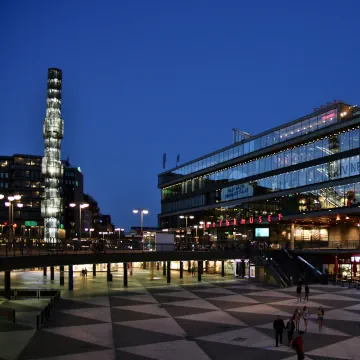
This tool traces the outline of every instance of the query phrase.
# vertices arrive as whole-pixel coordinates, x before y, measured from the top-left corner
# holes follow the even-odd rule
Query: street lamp
[[[125,231],[124,230],[123,228],[117,228],[114,230],[119,232],[119,242],[121,239],[121,231]]]
[[[91,240],[91,232],[95,230],[92,228],[85,228],[85,231],[89,231],[89,237]]]
[[[150,212],[146,209],[134,209],[133,212],[134,214],[138,214],[140,211],[140,220],[141,218],[140,226],[141,238],[143,241],[143,225],[144,219],[143,221],[143,216],[148,214]]]
[[[13,240],[13,236],[14,224],[13,225],[14,218],[14,201],[17,201],[21,199],[21,195],[15,195],[13,196],[8,196],[8,200],[9,201],[5,202],[5,206],[9,208],[9,233],[8,245],[9,247]],[[24,204],[20,203],[16,203],[17,208],[22,208]],[[0,195],[0,199],[4,199],[4,195]],[[14,253],[15,251],[15,245],[14,247]]]
[[[187,246],[188,240],[187,234],[188,224],[188,219],[194,219],[194,216],[192,215],[179,215],[180,219],[185,219],[185,228],[186,234],[185,239]]]
[[[82,213],[82,209],[89,207],[89,204],[87,203],[71,203],[68,205],[72,208],[76,207],[78,204],[79,208],[79,218],[78,235],[78,239],[80,243],[81,241],[81,231]]]

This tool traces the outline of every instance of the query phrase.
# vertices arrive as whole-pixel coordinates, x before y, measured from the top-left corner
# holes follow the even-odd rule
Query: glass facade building
[[[159,174],[158,185],[161,190],[161,212],[159,216],[159,227],[180,230],[183,226],[180,215],[190,214],[195,217],[190,227],[195,227],[196,233],[201,227],[203,235],[212,236],[212,240],[234,238],[236,233],[255,239],[255,227],[270,227],[270,234],[276,229],[281,235],[268,235],[276,240],[296,238],[300,227],[307,228],[312,233],[311,238],[319,238],[320,234],[329,241],[338,240],[339,235],[330,228],[340,224],[345,229],[340,237],[359,240],[358,226],[360,218],[360,110],[357,106],[335,101],[306,116],[255,136],[247,137],[234,137],[234,144],[218,151]],[[281,221],[276,224],[267,222],[268,216],[281,215]],[[312,228],[319,228],[318,232],[310,230]]]

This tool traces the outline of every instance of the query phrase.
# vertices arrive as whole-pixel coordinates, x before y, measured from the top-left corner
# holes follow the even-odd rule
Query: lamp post
[[[119,242],[121,239],[121,231],[125,231],[124,230],[123,228],[117,228],[114,230],[119,232]]]
[[[88,203],[84,203],[80,202],[81,203],[70,203],[69,206],[73,208],[77,206],[79,207],[79,216],[78,233],[78,239],[80,243],[79,245],[81,245],[81,231],[82,213],[82,209],[89,207],[89,205]]]
[[[92,228],[85,228],[85,231],[89,231],[89,237],[91,240],[91,232],[95,230]]]
[[[185,237],[186,245],[188,245],[188,240],[187,242],[188,238],[187,234],[188,224],[188,219],[194,219],[194,216],[192,215],[179,215],[180,219],[185,219],[185,229],[186,233]]]
[[[146,209],[135,209],[134,208],[133,213],[136,214],[140,213],[140,226],[141,238],[143,241],[143,223],[144,221],[143,216],[148,214],[150,212]]]
[[[15,195],[13,196],[8,196],[8,200],[9,201],[5,202],[5,206],[9,208],[9,231],[8,248],[13,243],[14,219],[14,202],[19,200],[21,199],[21,195]],[[22,208],[24,204],[20,203],[16,203],[17,208]],[[14,255],[15,253],[15,243],[13,247]],[[3,199],[5,195],[1,195],[0,198]]]

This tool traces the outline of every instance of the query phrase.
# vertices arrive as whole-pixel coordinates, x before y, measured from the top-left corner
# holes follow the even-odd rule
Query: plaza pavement
[[[224,278],[214,275],[204,276],[201,283],[184,272],[184,279],[180,281],[178,272],[172,272],[172,284],[168,285],[160,272],[156,272],[154,281],[149,279],[149,272],[139,269],[129,280],[129,288],[122,288],[122,273],[113,273],[113,283],[107,283],[103,272],[93,279],[90,273],[86,282],[78,274],[74,280],[74,291],[70,293],[64,289],[57,309],[44,329],[37,332],[22,325],[15,324],[13,328],[6,331],[0,326],[0,359],[13,360],[20,354],[20,360],[40,359],[45,360],[79,360],[148,359],[167,360],[250,359],[285,360],[298,359],[293,351],[286,344],[276,349],[272,323],[278,313],[286,321],[298,305],[294,288],[280,289],[254,285],[245,280],[238,280],[228,277]],[[360,290],[337,287],[330,285],[315,285],[310,287],[310,300],[307,304],[312,314],[307,333],[303,335],[306,358],[315,360],[350,359],[360,359]],[[13,288],[25,284],[29,288],[60,288],[57,277],[53,283],[39,272],[15,273],[12,279]],[[320,305],[326,310],[323,331],[319,333],[316,321],[316,310]]]

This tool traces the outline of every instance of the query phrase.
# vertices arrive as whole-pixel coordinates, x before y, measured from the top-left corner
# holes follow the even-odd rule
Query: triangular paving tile
[[[189,291],[183,290],[185,291],[176,291],[161,293],[156,293],[156,296],[163,297],[183,298],[188,299],[196,299],[199,297]]]
[[[249,306],[249,303],[243,303],[231,301],[217,300],[212,299],[214,298],[207,298],[206,300],[218,308],[222,310],[226,310],[234,308],[234,306],[238,307],[245,306]]]
[[[199,337],[223,332],[243,328],[243,326],[230,325],[218,324],[209,322],[195,321],[185,319],[175,318],[176,322],[186,331],[186,337],[188,340],[192,340],[195,338]]]
[[[147,290],[151,295],[159,293],[169,292],[178,291],[183,291],[183,288],[179,286],[175,285],[171,285],[163,286],[164,285],[160,286],[152,287],[147,288]]]
[[[155,319],[163,318],[165,316],[161,316],[147,313],[143,312],[138,312],[132,311],[125,309],[124,311],[122,307],[116,308],[118,307],[114,307],[112,308],[111,309],[111,313],[112,323],[116,322],[133,321]],[[149,304],[152,305],[154,304]]]
[[[267,297],[267,298],[271,297],[288,298],[293,298],[295,297],[286,293],[280,292],[273,290],[267,290],[265,291],[261,291],[251,292],[244,295],[252,296],[251,295]]]
[[[360,322],[360,314],[359,314],[345,310],[339,309],[334,309],[336,310],[331,310],[326,312],[326,319],[340,320],[345,321],[351,321]]]
[[[153,331],[144,330],[139,328],[134,328],[127,326],[122,326],[122,323],[113,323],[113,336],[116,349],[118,348],[143,345],[148,344],[161,342],[172,341],[183,339],[183,336],[175,336]]]
[[[76,326],[89,325],[105,323],[105,321],[102,321],[94,319],[90,319],[86,317],[73,315],[72,313],[63,312],[59,312],[57,311],[52,314],[50,320],[44,325],[48,328],[54,327],[69,326]],[[68,311],[76,313],[76,311],[72,310]]]
[[[191,341],[181,340],[139,346],[133,347],[123,348],[120,350],[129,352],[133,354],[139,355],[146,356],[152,359],[161,360],[181,360],[188,359],[207,360],[211,360],[208,356],[195,342]]]
[[[265,291],[269,289],[267,289],[256,285],[250,284],[244,284],[240,285],[236,285],[227,287],[226,288],[231,290],[231,291],[236,289],[247,290],[249,291],[247,292],[254,291]]]
[[[246,296],[240,294],[237,294],[233,295],[229,295],[216,297],[212,297],[211,300],[214,300],[232,302],[236,303],[237,302],[251,304],[258,304],[259,302]]]
[[[358,304],[343,308],[345,309],[343,310],[355,310],[360,311],[360,303]]]
[[[150,358],[148,357],[143,356],[134,354],[120,350],[116,349],[115,352],[116,356],[116,360],[150,360]]]
[[[335,320],[327,318],[325,313],[324,325],[325,327],[325,325],[332,328],[332,329],[336,329],[344,333],[348,333],[352,336],[356,336],[360,337],[360,322],[351,321]]]
[[[191,307],[203,309],[218,310],[215,306],[208,302],[202,299],[197,299],[193,300],[187,300],[183,301],[169,302],[170,305],[176,306]]]
[[[85,341],[94,344],[110,348],[114,348],[113,338],[112,331],[112,324],[108,323],[104,323],[106,324],[88,325],[82,326],[64,327],[45,329],[47,331],[51,332],[55,334],[59,334],[73,339]]]
[[[335,344],[330,345],[313,350],[307,353],[310,355],[315,355],[327,357],[334,357],[340,359],[360,359],[359,352],[359,338],[354,337]]]
[[[235,294],[231,291],[227,289],[223,288],[203,288],[205,289],[200,289],[192,290],[196,293],[208,293],[212,294],[229,295],[233,295]]]
[[[198,338],[196,339],[199,340],[222,343],[234,345],[238,345],[247,347],[267,349],[268,350],[275,350],[285,352],[292,352],[292,350],[286,347],[279,347],[274,349],[274,338],[266,335],[260,331],[253,328],[244,328],[231,331],[215,334]]]
[[[238,345],[220,343],[216,342],[211,342],[199,340],[195,340],[198,345],[208,354],[211,359],[216,359],[237,360],[242,359],[277,360],[282,359],[289,356],[291,354],[278,351],[268,351],[268,349],[265,349],[246,347]]]
[[[290,312],[284,312],[277,309],[271,306],[264,304],[260,304],[256,305],[248,306],[244,307],[240,307],[227,310],[227,311],[243,313],[261,314],[266,315],[270,315],[277,316],[275,315],[286,316],[286,317],[290,316]]]
[[[27,330],[34,330],[34,327],[27,326],[22,324],[10,322],[11,321],[0,321],[0,337],[2,332],[20,331]],[[33,320],[35,321],[35,317]]]
[[[100,297],[79,298],[73,298],[70,300],[77,301],[93,305],[97,305],[105,307],[109,307],[110,305],[108,296],[102,296]]]
[[[173,306],[169,304],[164,304],[163,307],[172,317],[182,316],[196,314],[207,312],[210,311],[207,309],[195,308],[180,306],[176,306],[178,305]]]
[[[21,304],[11,301],[6,301],[0,306],[2,307],[10,309],[14,309],[17,312],[24,312],[39,311],[39,308],[34,306],[30,306],[25,304]]]
[[[32,340],[21,355],[21,359],[25,360],[59,356],[70,355],[77,353],[91,352],[94,351],[109,350],[106,348],[101,346],[78,340],[73,339],[57,334],[53,334],[47,331],[38,331]]]
[[[303,308],[303,306],[305,306],[315,308],[323,307],[324,309],[331,308],[330,306],[322,305],[324,304],[320,303],[310,300],[306,302],[297,303],[297,299],[287,299],[289,300],[285,300],[277,301],[269,303],[269,305],[279,305],[290,306],[294,308]]]
[[[90,352],[86,352],[75,354],[61,356],[57,356],[48,358],[41,358],[41,360],[84,360],[82,359],[91,360],[96,360],[100,359],[105,360],[116,360],[116,358],[115,349],[109,349],[111,350],[94,351]]]
[[[298,356],[297,355],[293,355],[295,356],[287,357],[284,359],[281,360],[298,360]],[[315,358],[311,358],[307,356],[306,357],[305,355],[304,360],[312,360]]]
[[[347,296],[349,295],[353,295],[360,300],[360,290],[356,289],[352,288],[354,289],[349,289],[340,291],[336,294]]]
[[[219,324],[228,325],[247,326],[244,322],[236,318],[229,314],[222,311],[212,311],[210,312],[181,316],[177,317],[177,319],[185,319],[194,321],[198,321],[209,322]]]
[[[289,293],[293,293],[294,296],[296,296],[296,287],[294,286],[290,287],[288,287],[277,290],[277,291],[282,292]],[[315,294],[315,293],[318,294],[324,293],[325,291],[317,289],[315,289],[310,286],[310,295]]]
[[[102,306],[94,304],[90,304],[86,302],[83,302],[79,300],[74,301],[74,300],[67,299],[61,298],[56,306],[57,310],[60,310],[64,309],[69,310],[74,309],[93,308],[101,308]]]
[[[156,304],[145,304],[143,305],[125,306],[119,307],[122,310],[126,310],[143,313],[165,317],[169,317],[169,315],[165,309]],[[118,308],[117,307],[113,307],[116,308]]]
[[[149,295],[143,294],[145,295],[127,296],[114,296],[110,297],[110,305],[113,306],[121,306],[141,304],[148,303],[157,303],[156,299],[153,297]]]
[[[334,329],[324,326],[323,325],[322,329],[320,333],[319,330],[318,323],[310,320],[308,323],[307,333],[311,333],[325,335],[329,335],[340,336],[349,337],[350,335]],[[270,323],[256,326],[257,328],[266,329],[271,329],[273,332],[273,322]],[[304,327],[303,322],[301,322],[300,329]],[[284,319],[285,324],[287,323],[286,319]]]
[[[35,330],[22,330],[22,331],[0,332],[0,351],[1,357],[5,360],[12,360],[17,359],[22,350],[25,348],[36,333]]]
[[[339,295],[338,293],[334,294],[330,294],[332,295],[326,294],[320,294],[311,296],[311,299],[320,300],[329,300],[334,301],[332,300],[345,301],[354,301],[354,298],[343,295]]]
[[[247,324],[248,326],[255,327],[259,325],[263,325],[268,323],[273,322],[276,317],[273,315],[260,314],[248,313],[232,312],[228,312],[232,315]],[[282,318],[286,319],[286,316]]]
[[[86,318],[100,321],[105,322],[111,322],[111,315],[110,308],[104,307],[100,307],[102,308],[90,309],[63,310],[62,312],[68,314],[80,316]]]
[[[159,319],[140,320],[134,321],[129,321],[118,323],[123,326],[127,326],[140,329],[157,332],[162,333],[169,335],[180,336],[185,336],[185,331],[178,325],[174,319],[170,318],[161,318]]]

